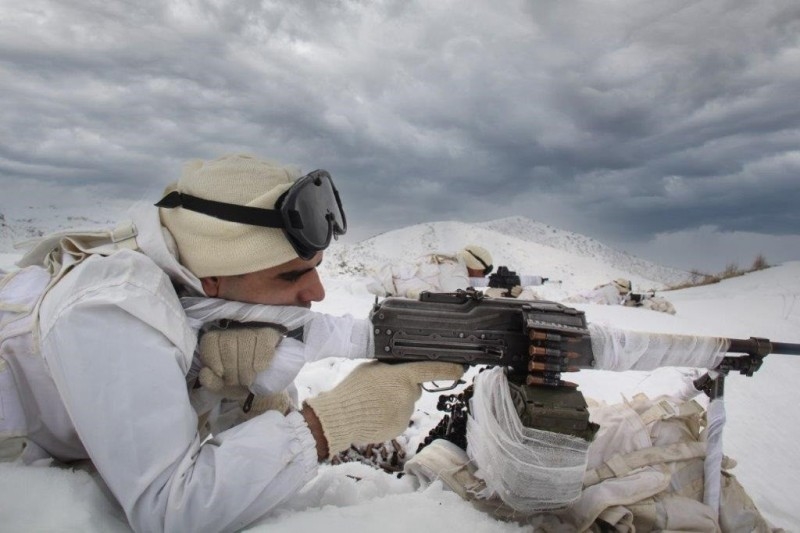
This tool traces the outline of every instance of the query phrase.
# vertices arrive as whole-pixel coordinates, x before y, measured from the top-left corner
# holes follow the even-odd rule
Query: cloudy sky
[[[90,187],[102,194],[134,200],[159,194],[165,184],[177,178],[184,160],[241,151],[332,173],[343,196],[350,226],[348,242],[413,223],[442,220],[483,221],[517,214],[591,236],[632,253],[673,266],[718,272],[733,261],[747,267],[758,252],[774,262],[800,258],[800,4],[795,0],[376,0],[69,0],[0,0],[0,190],[5,202],[17,200],[15,191],[41,190],[38,201],[53,203],[63,188]]]

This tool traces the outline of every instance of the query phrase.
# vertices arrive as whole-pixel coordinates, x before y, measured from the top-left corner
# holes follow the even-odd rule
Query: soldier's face
[[[310,307],[312,302],[324,300],[325,291],[319,276],[317,269],[323,258],[323,253],[319,252],[309,260],[298,259],[260,271],[234,276],[220,276],[201,278],[202,286],[207,296],[248,303]]]

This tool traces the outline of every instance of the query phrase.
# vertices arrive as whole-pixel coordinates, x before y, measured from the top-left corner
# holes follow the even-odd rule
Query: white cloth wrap
[[[714,515],[718,518],[720,507],[722,481],[721,476],[723,453],[723,444],[722,440],[723,430],[726,419],[726,412],[723,398],[712,399],[707,409],[707,424],[706,437],[707,441],[706,456],[704,463],[704,503],[713,509]]]
[[[193,327],[199,330],[205,325],[221,319],[226,319],[244,322],[267,322],[281,325],[290,331],[300,327],[304,327],[303,342],[290,338],[284,338],[278,346],[268,369],[258,374],[250,389],[256,394],[271,394],[282,391],[290,385],[305,364],[330,357],[337,357],[351,359],[374,357],[374,341],[372,327],[368,320],[355,318],[349,315],[335,316],[319,313],[300,307],[263,305],[205,298],[185,297],[180,300]]]
[[[534,275],[520,275],[520,285],[525,286],[539,286],[544,284],[544,279],[542,276]]]
[[[589,443],[581,438],[524,427],[517,413],[510,395],[507,379],[502,368],[498,367],[478,374],[474,382],[474,394],[470,402],[470,416],[467,423],[467,452],[478,468],[475,475],[486,482],[486,489],[477,495],[486,500],[496,494],[504,502],[515,510],[525,514],[562,508],[579,498],[587,462]]]
[[[253,304],[214,298],[198,297],[182,297],[181,303],[193,327],[199,330],[205,325],[215,321],[225,319],[243,322],[268,322],[283,325],[288,331],[304,326],[313,319],[314,312],[302,307],[284,306],[272,306]]]
[[[707,368],[715,368],[721,361],[730,345],[727,338],[629,331],[592,323],[588,327],[590,332],[592,349],[596,362],[595,369],[617,371],[640,370],[653,370],[665,366]]]

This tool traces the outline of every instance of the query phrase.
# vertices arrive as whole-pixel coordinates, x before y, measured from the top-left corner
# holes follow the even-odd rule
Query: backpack
[[[35,312],[50,283],[51,275],[46,269],[40,266],[31,266],[5,275],[0,281],[0,461],[11,461],[20,456],[25,446],[25,438],[27,434],[26,420],[13,373],[12,364],[24,364],[39,353]]]
[[[26,418],[14,375],[15,368],[26,367],[29,372],[45,372],[44,365],[38,365],[31,360],[40,355],[38,333],[38,308],[48,290],[73,268],[92,254],[108,255],[121,248],[138,249],[136,242],[136,227],[130,222],[125,222],[113,230],[85,232],[60,232],[35,241],[30,249],[17,264],[21,269],[0,276],[0,461],[13,461],[21,455],[26,446]]]
[[[591,447],[582,496],[568,512],[568,519],[580,531],[647,531],[774,532],[737,480],[729,471],[736,463],[725,456],[722,461],[719,514],[704,503],[707,420],[705,411],[695,400],[683,401],[665,395],[652,400],[642,393],[622,404],[591,408],[592,420],[600,424],[601,429]]]

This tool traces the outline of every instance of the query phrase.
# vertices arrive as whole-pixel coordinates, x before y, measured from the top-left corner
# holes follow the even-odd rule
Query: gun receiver
[[[584,312],[554,302],[485,298],[481,292],[469,289],[450,293],[422,293],[419,300],[388,298],[376,304],[370,316],[374,329],[376,359],[389,362],[434,360],[473,365],[498,365],[508,367],[508,379],[517,384],[542,385],[563,385],[560,379],[561,372],[593,367],[594,360]]]

